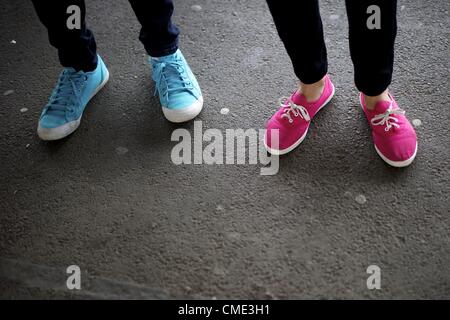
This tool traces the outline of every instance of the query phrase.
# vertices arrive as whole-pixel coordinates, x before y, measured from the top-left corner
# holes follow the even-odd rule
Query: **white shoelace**
[[[291,115],[291,113],[295,117],[299,116],[305,120],[310,122],[310,117],[308,112],[306,108],[300,105],[295,104],[290,98],[282,98],[280,102],[281,106],[284,107],[288,107],[290,108],[286,108],[285,113],[281,115],[281,118],[287,118],[290,124],[294,121]]]
[[[371,119],[371,123],[374,125],[386,125],[385,130],[386,132],[390,130],[393,127],[399,128],[400,127],[397,122],[398,122],[398,119],[392,115],[401,115],[405,114],[405,111],[399,108],[393,109],[392,108],[392,102],[391,104],[387,110],[383,113],[375,116]]]

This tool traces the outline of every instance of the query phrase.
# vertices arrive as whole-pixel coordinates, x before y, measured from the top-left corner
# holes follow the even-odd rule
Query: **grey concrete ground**
[[[384,164],[374,152],[368,127],[358,105],[348,47],[344,1],[321,1],[330,63],[330,72],[338,91],[330,107],[316,117],[307,140],[294,152],[281,158],[278,175],[260,176],[260,165],[174,165],[169,157],[175,142],[170,141],[171,134],[178,126],[166,122],[162,115],[138,37],[139,26],[126,0],[107,5],[101,0],[87,1],[89,26],[95,31],[98,47],[112,74],[109,84],[90,102],[79,130],[69,138],[53,144],[40,141],[35,133],[38,118],[60,70],[55,50],[48,45],[45,29],[40,25],[28,0],[7,0],[0,4],[0,146],[1,150],[0,223],[0,298],[261,298],[266,299],[307,298],[450,298],[449,139],[449,1],[399,0],[399,29],[393,92],[411,119],[418,119],[419,152],[416,161],[406,169],[393,169]],[[200,117],[204,128],[261,128],[277,107],[278,98],[291,92],[297,81],[263,0],[189,0],[176,2],[175,20],[182,32],[181,47],[201,83],[206,105]],[[74,293],[65,288],[65,268],[75,263],[82,269],[82,290]],[[374,263],[382,269],[381,291],[366,289],[367,267]],[[193,123],[180,126],[192,131]],[[229,114],[219,112],[228,107]]]

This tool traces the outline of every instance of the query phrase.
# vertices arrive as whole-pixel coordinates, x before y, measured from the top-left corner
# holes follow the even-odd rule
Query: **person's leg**
[[[71,67],[76,70],[91,71],[95,69],[97,64],[96,44],[93,33],[85,26],[85,18],[86,10],[84,0],[60,0],[56,1],[38,0],[32,0],[37,15],[48,31],[48,35],[50,44],[55,47],[58,51],[60,62],[64,67]],[[67,20],[71,15],[66,11],[70,5],[77,5],[80,9],[81,29],[69,29],[67,26]]]
[[[150,62],[152,69],[152,77],[156,84],[157,93],[158,92],[164,115],[170,122],[183,122],[191,120],[199,114],[202,109],[203,104],[203,100],[200,88],[196,79],[180,50],[178,48],[178,39],[179,31],[177,27],[172,23],[171,19],[174,9],[172,0],[130,0],[130,3],[142,27],[140,33],[140,39],[150,57]]]
[[[392,78],[394,58],[394,47],[397,29],[396,13],[397,7],[397,0],[346,0],[346,6],[349,24],[349,37],[351,57],[354,65],[354,75],[356,87],[365,95],[369,108],[373,108],[376,102],[383,99],[388,99],[388,93],[387,89],[391,82]],[[380,19],[378,26],[376,19]]]
[[[178,48],[178,40],[179,30],[172,22],[171,18],[174,10],[172,0],[129,0],[130,3],[142,27],[141,29],[139,38],[143,44],[148,54],[153,57],[160,57],[175,53]]]
[[[311,120],[317,113],[321,109],[330,101],[334,94],[334,87],[327,75],[327,56],[320,13],[318,0],[306,0],[287,3],[279,0],[267,0],[268,5],[280,37],[292,62],[295,74],[300,79],[300,86],[296,92],[282,102],[281,108],[269,120],[264,141],[266,148],[271,154],[284,154],[291,151],[303,141],[308,131]],[[278,141],[272,141],[276,131],[278,136]]]
[[[37,132],[40,138],[44,140],[55,140],[63,138],[75,131],[80,124],[83,112],[90,99],[104,86],[109,77],[108,70],[100,57],[96,54],[96,45],[92,32],[86,28],[84,20],[85,14],[85,5],[83,0],[60,0],[56,1],[32,0],[39,18],[46,27],[51,45],[58,49],[60,61],[64,68],[49,99],[48,103],[44,107],[40,117]],[[67,9],[75,4],[80,10],[80,28],[70,29],[67,21],[76,12]]]
[[[317,100],[323,90],[324,78],[327,72],[327,53],[323,33],[323,28],[319,8],[319,4],[318,0],[307,0],[289,3],[277,0],[267,0],[268,5],[276,26],[279,35],[293,64],[295,74],[299,79],[301,83],[300,91],[311,101]]]
[[[396,17],[397,7],[397,0],[346,0],[346,4],[349,23],[349,38],[351,54],[355,72],[355,84],[360,92],[360,103],[371,128],[374,145],[377,152],[384,161],[395,167],[403,167],[409,165],[414,160],[417,150],[417,139],[415,131],[411,124],[405,116],[405,111],[399,108],[397,103],[388,90],[392,78],[394,58],[394,49],[397,27]]]

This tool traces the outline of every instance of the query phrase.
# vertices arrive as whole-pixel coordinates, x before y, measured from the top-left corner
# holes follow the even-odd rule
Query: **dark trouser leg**
[[[86,10],[84,0],[59,0],[55,1],[37,0],[32,0],[34,7],[39,18],[48,30],[49,41],[51,45],[57,48],[60,62],[64,67],[71,67],[77,70],[90,71],[94,70],[97,64],[96,45],[93,34],[90,30],[86,28],[85,21],[85,16]],[[67,20],[73,13],[67,13],[67,8],[71,5],[77,5],[81,10],[81,29],[74,29],[70,30],[67,26]]]
[[[295,74],[304,84],[311,84],[316,82],[323,78],[327,72],[327,54],[323,34],[323,29],[319,9],[318,0],[308,0],[288,2],[277,0],[267,0],[268,5],[280,37],[293,64]]]
[[[158,57],[168,55],[174,53],[178,48],[178,39],[179,31],[177,27],[172,23],[171,19],[174,8],[172,0],[130,0],[131,5],[142,27],[141,29],[139,38],[143,44],[148,54],[153,57]]]
[[[387,89],[391,81],[392,77],[394,57],[394,45],[397,28],[396,16],[397,0],[346,0],[346,5],[349,23],[349,36],[351,56],[354,65],[355,79],[355,83],[358,89],[366,95],[371,96],[375,96],[380,94]],[[367,26],[367,20],[374,12],[367,13],[367,8],[372,5],[377,5],[380,9],[380,29],[369,29]]]

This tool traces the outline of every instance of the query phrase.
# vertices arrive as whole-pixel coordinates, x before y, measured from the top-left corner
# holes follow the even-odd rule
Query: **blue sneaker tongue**
[[[168,63],[163,71],[164,73],[169,86],[172,90],[172,93],[185,90],[185,84],[181,76],[179,71],[177,70],[175,66],[171,66]]]
[[[64,70],[66,71],[66,73],[71,75],[72,74],[78,73],[77,72],[74,68],[70,67],[66,67]]]
[[[182,79],[180,73],[174,66],[166,65],[164,72],[167,78],[171,80],[179,80],[181,83]]]
[[[64,71],[65,71],[60,81],[64,81],[58,87],[54,97],[53,97],[51,102],[49,103],[49,107],[47,112],[49,115],[54,114],[64,114],[69,100],[71,101],[74,97],[74,93],[72,90],[71,85],[68,81],[72,76],[78,72],[75,69],[70,67],[66,67]]]
[[[174,60],[177,55],[178,51],[178,50],[174,53],[169,55],[158,57],[151,57],[151,59],[152,59],[159,62],[165,62],[169,60]]]

